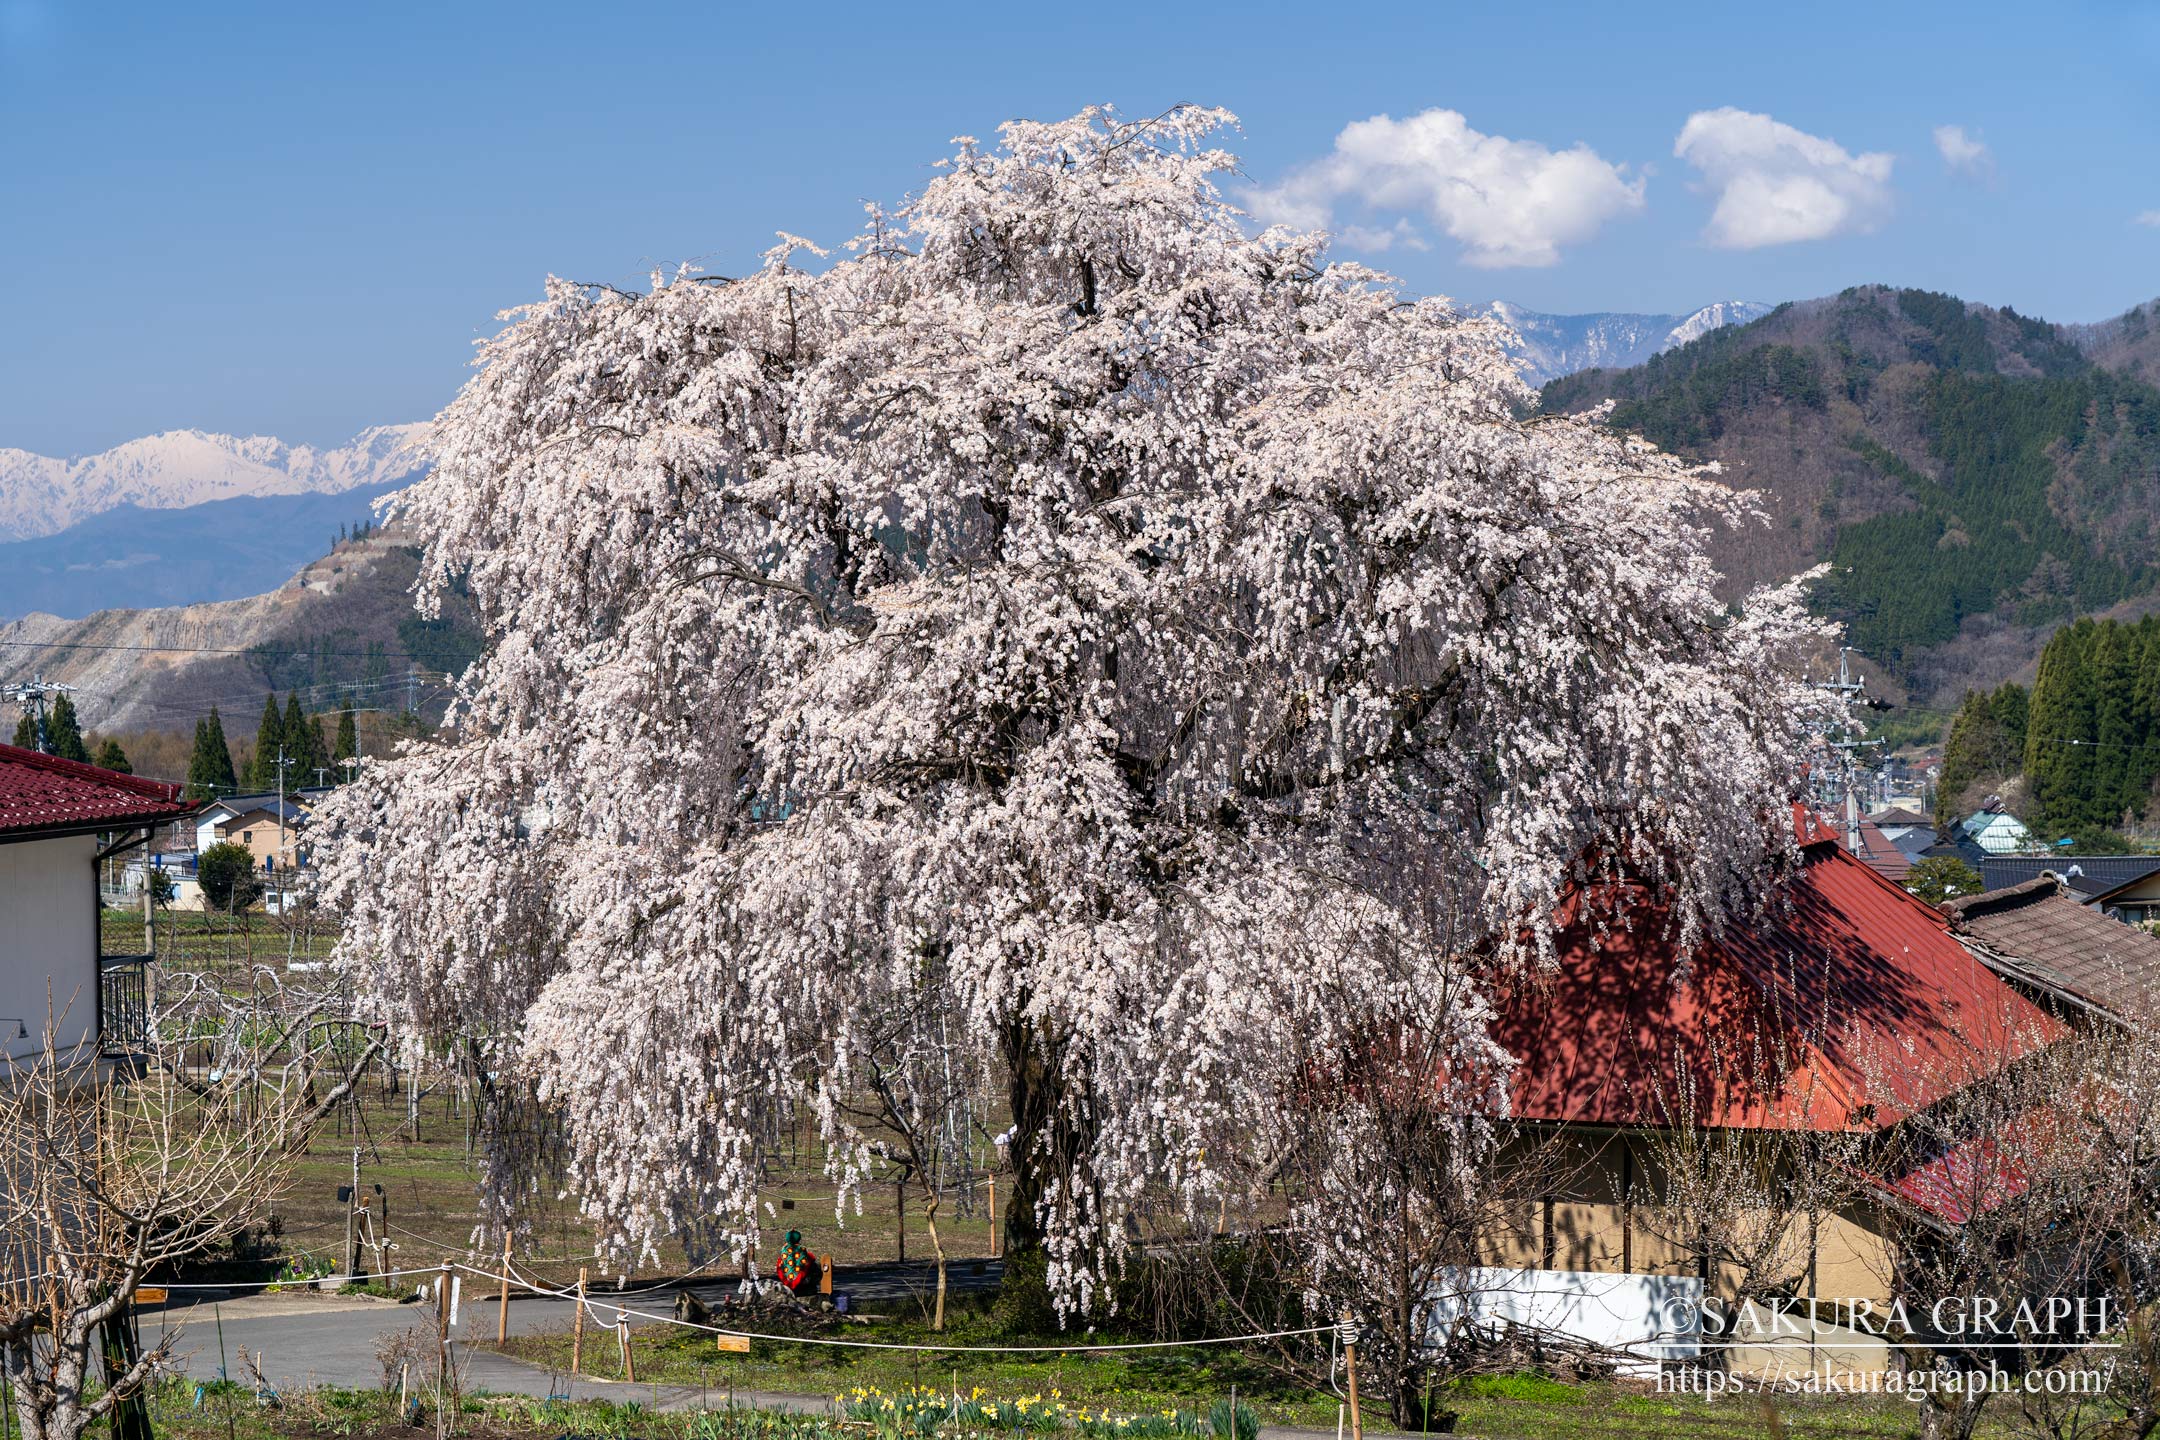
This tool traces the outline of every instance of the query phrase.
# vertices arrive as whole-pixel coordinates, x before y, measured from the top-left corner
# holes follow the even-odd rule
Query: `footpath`
[[[175,1305],[143,1311],[140,1322],[145,1345],[173,1331],[176,1369],[201,1382],[225,1375],[244,1382],[252,1376],[242,1351],[278,1391],[297,1393],[316,1387],[375,1389],[385,1384],[381,1352],[402,1334],[426,1324],[424,1348],[432,1352],[433,1326],[422,1308],[373,1297],[295,1291]],[[492,1343],[498,1314],[496,1298],[467,1286],[459,1325],[452,1333],[466,1392],[639,1403],[657,1412],[709,1408],[729,1403],[788,1413],[823,1413],[831,1397],[796,1393],[628,1382],[565,1375],[464,1342],[465,1337]],[[511,1335],[560,1332],[572,1323],[572,1301],[513,1294],[506,1327]],[[626,1296],[625,1304],[660,1313],[672,1308],[672,1293]],[[1266,1426],[1261,1440],[1309,1440],[1321,1432]],[[868,1277],[850,1291],[874,1299],[888,1299],[884,1277]],[[592,1303],[605,1315],[612,1292],[596,1292]],[[707,1287],[706,1294],[717,1300],[723,1287]]]

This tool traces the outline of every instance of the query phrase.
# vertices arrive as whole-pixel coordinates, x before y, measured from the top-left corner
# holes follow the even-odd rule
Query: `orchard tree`
[[[657,276],[646,294],[556,280],[479,353],[478,372],[433,427],[433,469],[397,506],[425,542],[420,611],[468,595],[487,641],[440,732],[367,769],[320,813],[325,895],[345,914],[341,954],[398,1033],[484,1032],[561,1127],[563,1179],[615,1246],[748,1250],[767,1106],[788,1097],[817,1117],[842,1194],[859,1185],[881,1142],[852,1118],[896,1014],[941,1024],[962,1066],[1006,1076],[1015,1123],[1010,1241],[1045,1247],[1051,1287],[1066,1305],[1089,1303],[1145,1196],[1212,1214],[1321,1076],[1355,1077],[1377,1026],[1417,1036],[1465,1178],[1506,1085],[1473,970],[1538,962],[1572,882],[1623,868],[1659,894],[1683,950],[1770,889],[1819,696],[1799,682],[1798,645],[1821,639],[1791,585],[1728,609],[1703,550],[1708,527],[1753,518],[1748,499],[1592,417],[1536,416],[1495,325],[1329,257],[1324,235],[1251,230],[1217,186],[1236,161],[1209,141],[1226,114],[1186,107],[1135,125],[1097,108],[1060,123],[1011,122],[992,149],[965,139],[916,198],[870,216],[848,259],[819,266],[788,236],[747,277]],[[1370,1095],[1337,1102],[1338,1198],[1388,1183],[1368,1164]],[[1355,1304],[1358,1266],[1315,1258],[1315,1292]],[[524,1181],[505,1150],[488,1174],[501,1205]]]

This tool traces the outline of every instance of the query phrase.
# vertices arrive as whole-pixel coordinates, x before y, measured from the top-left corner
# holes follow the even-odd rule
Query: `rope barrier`
[[[343,1283],[362,1282],[414,1275],[440,1273],[439,1264],[421,1268],[392,1270],[373,1274],[353,1274],[312,1277],[274,1278],[262,1281],[244,1280],[221,1282],[171,1282],[136,1287],[169,1291],[182,1290],[225,1290],[251,1288],[289,1287],[310,1287],[329,1282]],[[29,1276],[10,1279],[4,1283],[11,1285],[26,1285],[50,1278],[64,1278],[62,1272],[45,1271]]]
[[[783,1343],[844,1348],[909,1351],[950,1354],[1055,1354],[1184,1348],[1196,1346],[1241,1344],[1255,1341],[1334,1333],[1338,1328],[1333,1324],[1286,1330],[1192,1340],[996,1346],[945,1345],[846,1340],[778,1335],[702,1324],[667,1315],[632,1309],[609,1300],[601,1301],[589,1295],[583,1301],[597,1322],[601,1319],[593,1305],[600,1304],[622,1315],[661,1322],[718,1336]],[[520,1280],[526,1289],[555,1298],[578,1301],[576,1292],[559,1290]],[[488,1280],[511,1284],[511,1276],[460,1263],[454,1267]]]
[[[439,1264],[426,1267],[390,1270],[372,1274],[337,1274],[315,1277],[276,1278],[266,1281],[249,1281],[174,1283],[145,1287],[168,1290],[225,1290],[256,1287],[311,1287],[333,1282],[340,1284],[397,1278],[403,1276],[440,1273]]]

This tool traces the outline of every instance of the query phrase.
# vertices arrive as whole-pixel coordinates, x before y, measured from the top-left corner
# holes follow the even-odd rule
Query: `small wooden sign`
[[[168,1298],[167,1289],[160,1287],[137,1287],[133,1293],[133,1303],[138,1305],[167,1303]]]
[[[716,1349],[724,1353],[750,1353],[751,1343],[749,1336],[720,1334],[716,1336]]]

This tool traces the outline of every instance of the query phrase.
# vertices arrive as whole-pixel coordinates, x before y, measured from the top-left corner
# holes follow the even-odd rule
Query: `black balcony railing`
[[[134,1055],[146,1050],[150,1017],[148,977],[149,955],[101,957],[100,968],[100,1048],[106,1055]]]

